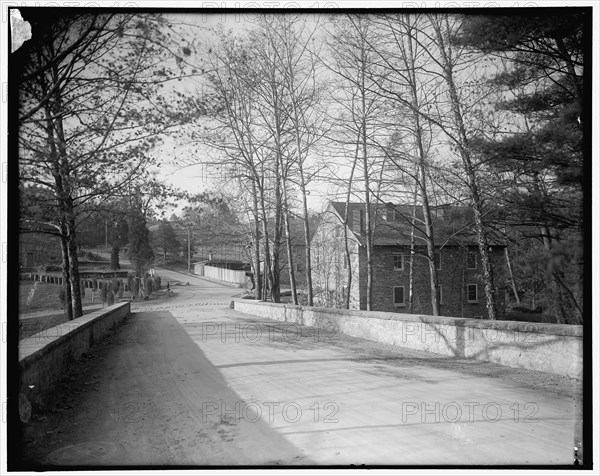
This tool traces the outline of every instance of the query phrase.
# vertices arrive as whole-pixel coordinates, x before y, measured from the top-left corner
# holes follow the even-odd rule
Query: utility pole
[[[188,225],[187,230],[187,235],[188,255],[188,273],[191,273],[191,249],[190,232],[190,228]]]

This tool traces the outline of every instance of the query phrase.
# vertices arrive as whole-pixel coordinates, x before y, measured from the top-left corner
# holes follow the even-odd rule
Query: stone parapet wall
[[[112,328],[121,323],[130,312],[130,303],[117,303],[117,304],[45,330],[19,342],[20,391],[32,405],[43,407],[44,396],[48,394],[59,380],[67,374],[73,362],[89,351],[92,346],[110,333]]]
[[[582,375],[583,362],[582,351],[582,326],[489,320],[378,312],[297,306],[246,300],[235,300],[234,309],[242,313],[296,324],[326,328],[330,332],[339,332],[352,336],[402,347],[431,352],[450,357],[477,359],[517,368],[522,368],[578,378]]]

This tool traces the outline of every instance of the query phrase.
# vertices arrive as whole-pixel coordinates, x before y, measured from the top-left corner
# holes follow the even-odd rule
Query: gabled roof
[[[397,246],[410,245],[412,225],[413,205],[386,203],[388,204],[372,204],[370,209],[374,217],[371,221],[375,224],[374,235],[374,246]],[[477,244],[476,236],[473,229],[472,213],[470,209],[466,207],[453,205],[445,205],[432,208],[432,218],[435,242],[437,246],[450,245],[468,246]],[[364,224],[365,203],[352,202],[348,204],[349,219],[347,224],[350,230],[362,246],[366,243],[365,231],[359,231],[360,216],[362,211],[362,219]],[[415,211],[416,223],[414,234],[417,244],[424,242],[425,232],[422,207],[418,205]],[[340,223],[345,222],[346,202],[330,202],[330,207],[338,216]]]

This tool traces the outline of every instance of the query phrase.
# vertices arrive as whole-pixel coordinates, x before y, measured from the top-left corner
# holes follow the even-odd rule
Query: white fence
[[[212,279],[218,280],[245,286],[249,280],[244,270],[234,270],[204,265],[199,263],[195,263],[194,268],[194,274]]]

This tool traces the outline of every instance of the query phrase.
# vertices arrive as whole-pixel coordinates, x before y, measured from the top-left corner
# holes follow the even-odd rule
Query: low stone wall
[[[431,352],[452,357],[477,359],[517,368],[523,368],[580,378],[582,373],[582,326],[506,321],[500,321],[392,313],[333,309],[276,304],[246,300],[236,300],[233,307],[239,312],[276,320],[326,329],[330,332],[339,332],[352,336],[413,349]]]
[[[82,277],[80,281],[83,287],[87,289],[92,289],[97,291],[99,285],[109,284],[113,282],[113,279],[118,279],[122,282],[124,291],[128,292],[130,291],[127,278],[110,276],[112,277],[107,277],[103,276],[94,278]],[[30,281],[50,284],[63,285],[64,281],[62,274],[21,273],[18,278],[22,281]]]
[[[68,372],[73,362],[109,333],[112,328],[123,320],[130,312],[130,303],[116,303],[110,307],[94,312],[45,330],[19,342],[20,392],[25,395],[31,404],[39,408],[43,406],[44,396],[53,389],[56,382]]]

